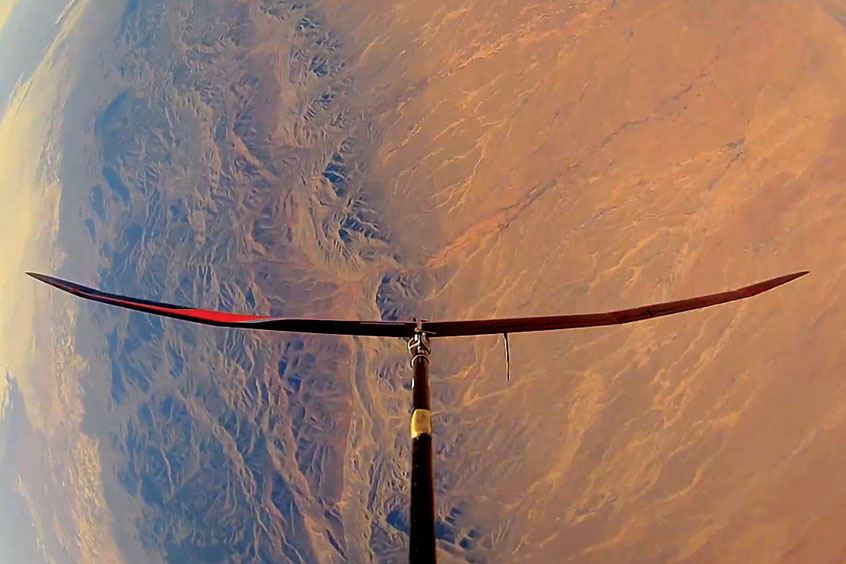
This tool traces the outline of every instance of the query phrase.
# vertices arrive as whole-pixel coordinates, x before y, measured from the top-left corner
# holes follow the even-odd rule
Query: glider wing
[[[308,333],[410,338],[419,324],[412,321],[358,321],[287,318],[234,314],[137,299],[108,293],[50,276],[34,273],[26,273],[35,279],[82,298],[134,310],[208,325],[263,330]],[[603,313],[461,321],[421,322],[421,329],[431,337],[467,336],[555,330],[603,326],[627,323],[684,312],[751,297],[791,281],[808,273],[804,271],[771,279],[731,291],[675,301]]]
[[[26,273],[31,277],[81,298],[125,308],[177,319],[215,326],[307,333],[393,337],[409,337],[413,335],[416,324],[412,322],[375,321],[371,322],[317,319],[278,318],[272,317],[234,314],[138,299],[104,292],[54,277],[35,273]]]
[[[432,337],[462,336],[541,331],[603,326],[628,323],[702,308],[751,297],[791,281],[808,273],[804,271],[771,279],[731,291],[669,302],[610,312],[572,315],[441,322],[423,322],[423,330]]]

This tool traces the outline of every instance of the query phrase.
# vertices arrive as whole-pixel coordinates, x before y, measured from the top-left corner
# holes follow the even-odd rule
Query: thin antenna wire
[[[506,373],[506,381],[510,383],[510,356],[509,352],[508,333],[503,333],[504,337],[505,348],[506,368],[507,368]]]

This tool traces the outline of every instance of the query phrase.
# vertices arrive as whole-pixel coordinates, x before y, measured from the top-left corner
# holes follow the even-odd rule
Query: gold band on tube
[[[429,410],[425,409],[414,409],[411,420],[411,438],[413,439],[422,434],[426,434],[431,436],[432,431],[431,426],[431,414]]]

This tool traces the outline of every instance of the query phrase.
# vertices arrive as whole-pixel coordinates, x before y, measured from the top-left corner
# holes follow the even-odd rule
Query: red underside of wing
[[[180,306],[158,302],[154,302],[106,293],[71,282],[50,276],[33,273],[28,273],[34,278],[79,297],[94,301],[150,313],[203,322],[218,324],[235,324],[270,319],[265,316],[257,316],[238,314]]]
[[[356,321],[321,319],[288,318],[235,314],[152,301],[108,293],[55,277],[36,273],[26,273],[40,281],[81,298],[141,312],[210,325],[272,331],[341,335],[351,335],[407,338],[414,334],[415,322],[381,321]]]
[[[128,306],[153,313],[166,314],[188,317],[200,320],[224,323],[237,323],[269,319],[269,317],[263,316],[255,316],[235,314],[210,310],[196,309],[171,308],[156,306],[140,303],[134,301],[111,298],[95,297],[86,294],[82,292],[72,292],[80,296],[116,305]]]

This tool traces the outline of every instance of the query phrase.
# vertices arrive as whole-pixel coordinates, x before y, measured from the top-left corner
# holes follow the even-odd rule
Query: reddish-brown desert
[[[16,304],[2,306],[7,374],[0,396],[0,495],[32,528],[0,514],[0,538],[34,538],[10,557],[56,562],[400,562],[407,561],[409,370],[402,340],[247,333],[203,327],[87,304],[32,284],[23,269],[53,272],[88,285],[145,298],[262,315],[373,319],[465,319],[606,311],[727,290],[803,269],[810,275],[749,300],[626,326],[511,336],[511,382],[499,336],[435,340],[431,373],[439,563],[837,563],[846,561],[846,307],[846,2],[832,0],[487,2],[180,0],[166,4],[136,0],[118,9],[92,0],[75,4],[68,28],[5,117],[0,148],[25,129],[42,152],[0,159],[3,169],[33,160],[18,173],[50,221],[18,228],[38,236],[39,247],[8,259],[0,279]],[[50,124],[15,125],[38,109],[51,108]]]

